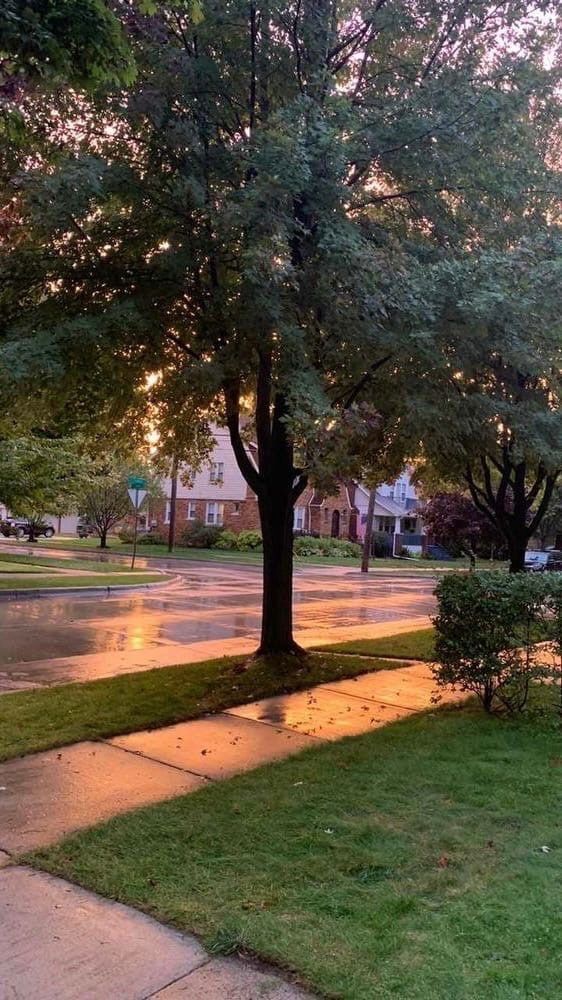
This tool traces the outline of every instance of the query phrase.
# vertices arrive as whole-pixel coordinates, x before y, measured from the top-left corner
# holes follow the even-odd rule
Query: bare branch
[[[262,478],[249,457],[240,434],[240,383],[239,378],[225,381],[223,389],[226,411],[226,420],[231,443],[239,468],[247,483],[255,493],[259,492],[263,484]]]

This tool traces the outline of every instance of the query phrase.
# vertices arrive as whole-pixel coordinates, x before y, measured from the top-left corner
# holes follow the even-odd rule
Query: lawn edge
[[[89,585],[84,586],[74,585],[66,587],[30,588],[7,590],[0,590],[0,600],[19,600],[35,598],[43,598],[62,595],[93,596],[98,595],[108,595],[116,592],[121,593],[132,591],[158,589],[166,588],[181,583],[182,579],[180,575],[162,580],[135,584],[134,583],[101,585],[97,586]],[[154,575],[167,576],[164,572],[155,570]]]
[[[83,742],[102,742],[121,736],[137,732],[150,731],[196,720],[206,716],[220,714],[232,708],[245,705],[264,697],[274,697],[308,690],[323,684],[327,684],[386,669],[394,670],[411,665],[404,661],[370,657],[365,657],[365,669],[349,672],[324,680],[303,679],[304,683],[297,683],[290,686],[283,686],[283,679],[280,675],[279,690],[264,693],[259,688],[246,698],[221,699],[215,707],[203,707],[192,714],[179,712],[164,719],[158,718],[139,725],[134,723],[129,726],[108,727],[97,733],[88,733],[78,738],[74,736],[70,739],[55,737],[44,745],[26,751],[4,755],[0,751],[0,764]],[[104,678],[97,678],[87,682],[73,681],[69,683],[8,692],[0,696],[0,719],[2,702],[17,698],[25,701],[27,696],[40,699],[42,695],[55,691],[64,693],[64,689],[81,690],[85,685],[96,686],[105,685],[109,686],[124,675],[129,679],[139,678],[159,674],[162,670],[171,671],[183,668],[187,671],[199,665],[217,665],[217,676],[220,664],[233,666],[248,659],[251,654],[234,654],[227,656],[190,663],[181,663]],[[376,664],[374,671],[368,669],[369,663]],[[315,656],[321,655],[316,651],[310,650]],[[336,652],[331,655],[336,657],[340,655]]]

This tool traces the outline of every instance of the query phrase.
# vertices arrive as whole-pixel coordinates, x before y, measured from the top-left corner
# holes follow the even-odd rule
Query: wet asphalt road
[[[182,579],[173,588],[98,598],[71,595],[18,601],[0,601],[0,670],[5,676],[18,670],[16,665],[61,658],[160,649],[178,644],[209,643],[209,655],[221,655],[221,643],[238,638],[255,641],[259,636],[261,601],[261,571],[259,567],[161,559],[149,563],[170,569]],[[356,636],[358,627],[428,616],[434,610],[434,578],[399,575],[395,571],[373,574],[366,580],[354,569],[306,567],[296,570],[294,603],[296,638],[330,642]]]

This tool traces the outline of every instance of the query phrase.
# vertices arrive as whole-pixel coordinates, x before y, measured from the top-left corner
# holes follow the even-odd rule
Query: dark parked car
[[[42,536],[49,538],[54,537],[55,531],[52,525],[46,522],[34,522],[33,527],[33,531],[29,521],[25,519],[11,518],[7,518],[0,523],[0,531],[4,537],[14,537],[18,538],[31,537],[32,532],[35,538]]]
[[[562,552],[558,550],[539,551],[537,550],[528,550],[525,555],[525,570],[529,572],[562,571]]]
[[[87,521],[79,518],[77,525],[76,531],[79,538],[84,539],[92,536],[96,534],[96,530],[94,525]]]

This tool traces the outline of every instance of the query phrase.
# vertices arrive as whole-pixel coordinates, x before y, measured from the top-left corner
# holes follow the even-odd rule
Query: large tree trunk
[[[368,505],[366,517],[365,535],[363,544],[361,568],[361,573],[368,573],[371,554],[373,527],[376,496],[376,489],[372,489],[369,494]]]
[[[294,466],[293,443],[286,426],[286,401],[282,393],[276,393],[271,406],[271,358],[265,353],[261,356],[257,392],[256,419],[256,432],[258,447],[258,469],[250,458],[240,435],[240,387],[236,381],[225,385],[225,397],[228,428],[237,463],[248,484],[257,496],[263,539],[263,593],[261,638],[257,654],[304,653],[293,638],[292,591],[293,573],[293,511],[296,500],[304,489],[307,481],[305,474]]]
[[[516,532],[512,531],[508,540],[508,549],[510,564],[509,569],[510,573],[524,572],[525,555],[529,538],[525,529],[523,532]]]
[[[105,529],[100,531],[100,543],[99,547],[102,549],[106,549],[107,547],[107,530]]]
[[[268,492],[258,498],[263,540],[263,593],[261,639],[258,654],[262,655],[302,651],[293,638],[293,505],[289,490],[285,490],[281,496],[270,496]]]
[[[258,654],[297,653],[303,652],[293,638],[293,521],[295,500],[302,488],[296,482],[292,441],[288,434],[285,421],[286,401],[282,394],[276,394],[271,415],[264,408],[268,393],[264,387],[260,392],[261,404],[257,408],[257,431],[261,484],[257,492],[263,539],[263,590],[262,629]]]

